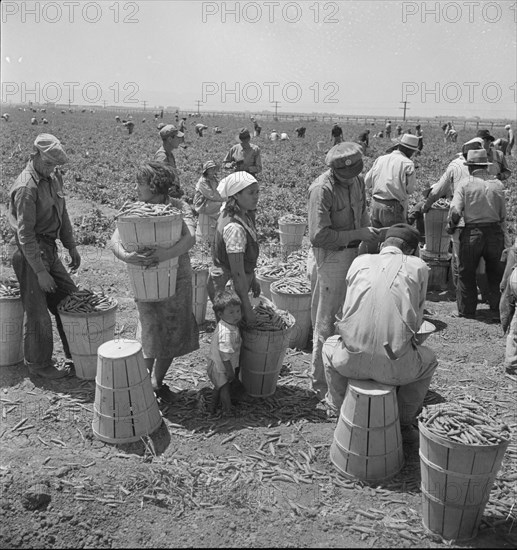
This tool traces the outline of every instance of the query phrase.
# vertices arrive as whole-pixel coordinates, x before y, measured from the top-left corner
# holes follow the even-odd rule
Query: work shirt
[[[343,134],[342,128],[339,126],[335,125],[332,129],[331,132],[331,136],[335,138],[336,137],[342,136]]]
[[[365,177],[365,183],[367,188],[372,190],[372,197],[384,200],[398,200],[407,210],[408,198],[415,190],[416,180],[415,169],[413,161],[405,156],[401,151],[395,149],[392,153],[378,157]]]
[[[509,169],[505,155],[500,151],[490,147],[490,148],[487,154],[488,158],[488,162],[492,162],[492,165],[488,166],[488,173],[494,176],[502,181],[510,177],[511,173]]]
[[[309,188],[308,212],[308,220],[309,236],[312,246],[332,250],[338,250],[351,244],[351,236],[346,232],[369,226],[370,221],[366,208],[366,195],[364,181],[362,176],[357,176],[349,180],[349,185],[335,182],[330,169],[316,179]]]
[[[453,197],[456,186],[461,179],[468,178],[469,174],[467,166],[465,166],[465,157],[460,153],[456,158],[451,161],[439,181],[431,186],[431,190],[425,203],[429,207],[441,197],[445,197],[449,199]]]
[[[465,224],[498,223],[504,223],[506,216],[506,208],[505,203],[504,188],[501,182],[489,175],[486,170],[476,170],[473,175],[460,181],[455,191],[451,205],[449,217],[456,221],[458,216],[464,216]]]
[[[76,245],[74,240],[72,227],[66,207],[62,176],[57,169],[47,178],[40,175],[35,169],[32,161],[30,161],[10,189],[9,223],[15,231],[17,241],[28,263],[35,273],[46,271],[45,267],[41,258],[41,252],[38,243],[38,236],[53,239],[59,238],[66,249],[73,249]]]
[[[208,178],[204,175],[197,182],[193,203],[194,208],[198,214],[206,214],[213,217],[217,217],[222,204],[224,202],[217,190],[218,181],[216,177]]]
[[[155,153],[154,158],[154,160],[158,162],[162,162],[169,165],[174,168],[176,169],[176,163],[175,158],[172,152],[167,152],[164,148],[163,146],[159,148],[159,150]]]
[[[236,167],[236,171],[246,171],[253,174],[259,174],[262,170],[261,155],[259,147],[250,143],[248,147],[244,148],[239,142],[232,147],[226,156],[223,162],[226,163],[230,162],[243,163]]]
[[[429,273],[430,269],[422,259],[405,255],[395,246],[386,246],[377,254],[366,254],[358,256],[353,262],[347,273],[347,289],[342,318],[337,324],[337,329],[347,349],[353,352],[363,352],[382,357],[387,355],[383,344],[388,343],[393,353],[399,358],[412,348],[414,335],[422,325]]]

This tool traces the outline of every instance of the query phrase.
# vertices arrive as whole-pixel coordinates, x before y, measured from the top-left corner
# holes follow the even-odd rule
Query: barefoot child
[[[218,322],[213,335],[207,369],[208,375],[214,386],[211,412],[215,413],[220,401],[224,412],[229,412],[231,408],[230,384],[234,379],[238,368],[241,343],[241,337],[238,325],[242,317],[241,306],[241,300],[233,290],[227,289],[214,296],[213,308]]]

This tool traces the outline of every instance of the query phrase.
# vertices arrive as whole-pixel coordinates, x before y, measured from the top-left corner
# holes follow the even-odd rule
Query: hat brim
[[[466,166],[490,166],[494,163],[488,162],[484,163],[478,162],[464,162],[463,164]]]
[[[397,141],[396,147],[397,146],[402,146],[410,150],[417,151],[418,149],[418,145],[416,146],[412,146],[408,144],[402,143],[401,141]]]

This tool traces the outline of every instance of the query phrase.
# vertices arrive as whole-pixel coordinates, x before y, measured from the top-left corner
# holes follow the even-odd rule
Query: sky
[[[278,113],[322,113],[400,117],[406,100],[407,117],[457,116],[515,120],[517,116],[517,3],[513,1],[428,2],[374,1],[284,1],[247,2],[165,1],[30,2],[2,0],[1,9],[2,101],[7,103],[52,102],[90,106],[115,105],[151,109],[157,106],[174,106],[183,111],[247,111],[252,113],[278,109]]]

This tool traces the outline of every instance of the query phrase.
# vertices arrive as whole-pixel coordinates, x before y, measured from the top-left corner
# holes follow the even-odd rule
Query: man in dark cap
[[[341,127],[336,123],[335,122],[331,130],[331,138],[333,141],[333,145],[336,145],[342,142],[343,142],[343,131]]]
[[[260,148],[256,145],[250,143],[251,137],[249,130],[246,128],[241,128],[238,135],[240,143],[232,146],[223,161],[225,169],[233,169],[235,172],[240,171],[245,171],[255,176],[261,172],[262,168]]]
[[[313,346],[311,366],[312,387],[322,400],[327,389],[321,353],[325,340],[334,334],[335,316],[342,306],[346,293],[346,275],[349,267],[358,254],[358,248],[361,241],[369,243],[378,241],[378,230],[371,227],[366,207],[366,194],[364,180],[360,174],[363,168],[361,147],[357,143],[343,142],[331,148],[326,157],[326,163],[329,169],[316,179],[309,188],[308,211],[308,226],[311,245],[308,262],[308,271],[311,280],[312,294],[311,314],[313,329]]]
[[[480,150],[469,150],[465,164],[469,170],[469,177],[460,181],[454,192],[449,215],[448,232],[453,234],[463,216],[464,226],[459,241],[459,253],[458,282],[456,292],[458,316],[472,318],[476,316],[477,302],[476,269],[482,257],[485,261],[485,266],[488,283],[488,298],[490,309],[498,315],[500,296],[500,287],[505,265],[500,261],[505,247],[506,211],[504,188],[501,182],[490,175],[488,169],[490,165],[486,150]]]
[[[504,181],[511,176],[511,172],[508,166],[505,155],[500,151],[494,148],[493,145],[495,139],[487,129],[480,129],[477,133],[476,137],[483,139],[483,146],[487,153],[489,165],[488,169],[488,173],[496,177],[500,181]]]
[[[59,258],[56,242],[58,237],[69,253],[71,260],[69,266],[72,271],[78,269],[81,259],[74,240],[72,227],[65,204],[62,175],[56,167],[67,162],[67,156],[59,140],[51,134],[39,134],[34,143],[35,153],[10,190],[9,221],[14,231],[17,248],[13,255],[12,262],[15,273],[20,285],[20,292],[25,315],[24,326],[24,361],[31,374],[51,379],[60,378],[69,374],[69,368],[59,369],[52,357],[53,349],[52,323],[48,310],[53,313],[66,357],[71,358],[69,347],[57,309],[58,302],[78,289]]]
[[[418,249],[419,231],[406,224],[396,224],[389,228],[379,254],[364,254],[354,260],[347,274],[347,292],[341,319],[336,323],[337,335],[330,337],[323,346],[323,358],[328,386],[327,403],[331,414],[338,414],[345,395],[348,379],[373,380],[385,384],[400,387],[397,394],[402,435],[406,443],[418,443],[418,431],[413,426],[418,412],[421,407],[437,365],[436,356],[431,349],[421,345],[418,333],[422,325],[429,273],[426,263],[414,255]]]

